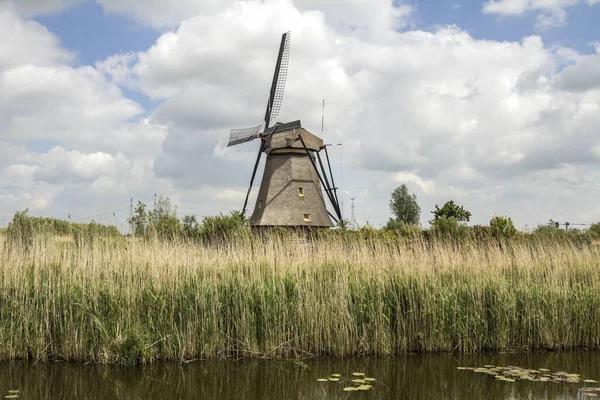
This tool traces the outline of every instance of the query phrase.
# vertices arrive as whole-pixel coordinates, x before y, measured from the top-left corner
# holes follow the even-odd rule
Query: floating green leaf
[[[360,377],[365,376],[365,373],[359,372],[353,372],[352,375],[355,376]]]
[[[326,378],[320,378],[316,380],[319,382],[326,382],[330,381]]]
[[[355,387],[346,387],[342,389],[345,391],[354,391],[359,390]]]

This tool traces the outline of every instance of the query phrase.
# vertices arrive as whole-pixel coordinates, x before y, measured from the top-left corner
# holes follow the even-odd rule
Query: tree
[[[392,193],[389,205],[391,211],[394,216],[395,221],[398,223],[403,223],[409,225],[418,225],[421,210],[418,204],[416,195],[409,193],[408,189],[404,183],[401,186],[396,188]],[[387,225],[390,225],[389,221]]]
[[[451,201],[446,202],[442,208],[439,208],[438,205],[435,205],[435,210],[431,212],[434,214],[434,221],[436,221],[442,217],[449,218],[453,218],[460,222],[469,222],[471,215],[471,213],[463,208],[463,206],[456,205],[453,200],[449,200]]]
[[[139,200],[133,216],[127,221],[132,225],[133,231],[134,236],[144,236],[148,227],[150,217],[150,213],[146,211],[146,204],[140,201]]]
[[[176,218],[177,212],[177,208],[172,206],[169,197],[160,196],[156,203],[156,207],[154,211],[154,219],[155,223],[158,223],[159,219],[164,216]]]

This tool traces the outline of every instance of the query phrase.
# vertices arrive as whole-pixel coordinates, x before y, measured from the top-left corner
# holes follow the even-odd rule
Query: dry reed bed
[[[30,358],[43,360],[51,358],[108,363],[150,362],[157,359],[180,360],[215,357],[336,355],[388,355],[414,351],[464,351],[582,347],[600,348],[600,252],[598,247],[541,242],[499,246],[492,243],[455,245],[445,242],[427,243],[419,241],[392,242],[330,238],[310,244],[289,238],[243,239],[224,245],[207,246],[130,240],[97,242],[82,247],[56,240],[39,240],[27,251],[0,244],[0,359]]]

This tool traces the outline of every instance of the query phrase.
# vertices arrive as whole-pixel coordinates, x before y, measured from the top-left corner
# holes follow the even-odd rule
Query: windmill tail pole
[[[324,168],[322,160],[319,153],[317,152],[316,154],[318,159],[321,170],[322,173],[329,192],[333,192],[333,194],[331,197],[332,200],[335,200],[335,206],[338,210],[339,208],[339,202],[337,201],[337,197],[335,196],[335,192],[336,188],[331,186],[329,182],[325,168]]]
[[[327,210],[327,212],[332,219],[333,219],[336,224],[339,222],[337,218],[336,220],[336,217]]]
[[[319,180],[323,186],[327,187],[318,170],[314,160],[313,159],[301,135],[297,135],[300,140],[312,165],[319,179]],[[338,219],[341,219],[341,215],[340,210],[336,206],[335,200],[330,192],[330,190],[325,191],[338,217]]]
[[[325,153],[329,171],[330,175],[335,198],[339,206],[339,200],[337,194],[337,189],[335,185],[334,178],[331,167],[330,160],[328,154],[327,146],[324,146]]]

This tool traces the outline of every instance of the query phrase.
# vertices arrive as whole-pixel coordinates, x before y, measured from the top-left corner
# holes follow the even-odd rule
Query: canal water
[[[410,355],[394,358],[381,358],[307,359],[300,361],[290,361],[251,359],[219,361],[196,361],[185,364],[159,363],[150,366],[128,367],[112,367],[64,363],[0,362],[0,397],[27,399],[215,399],[276,400],[299,399],[417,399],[421,400],[460,399],[595,399],[593,387],[600,387],[600,383],[582,382],[586,379],[600,381],[600,352],[571,351],[518,354],[488,354],[464,355],[437,354],[429,355]],[[462,369],[462,367],[481,367],[485,365],[535,370],[546,369],[555,372],[580,375],[579,382],[504,381],[488,374]],[[373,386],[367,390],[344,391],[345,387],[368,386]],[[376,379],[356,384],[351,380],[366,378]]]

